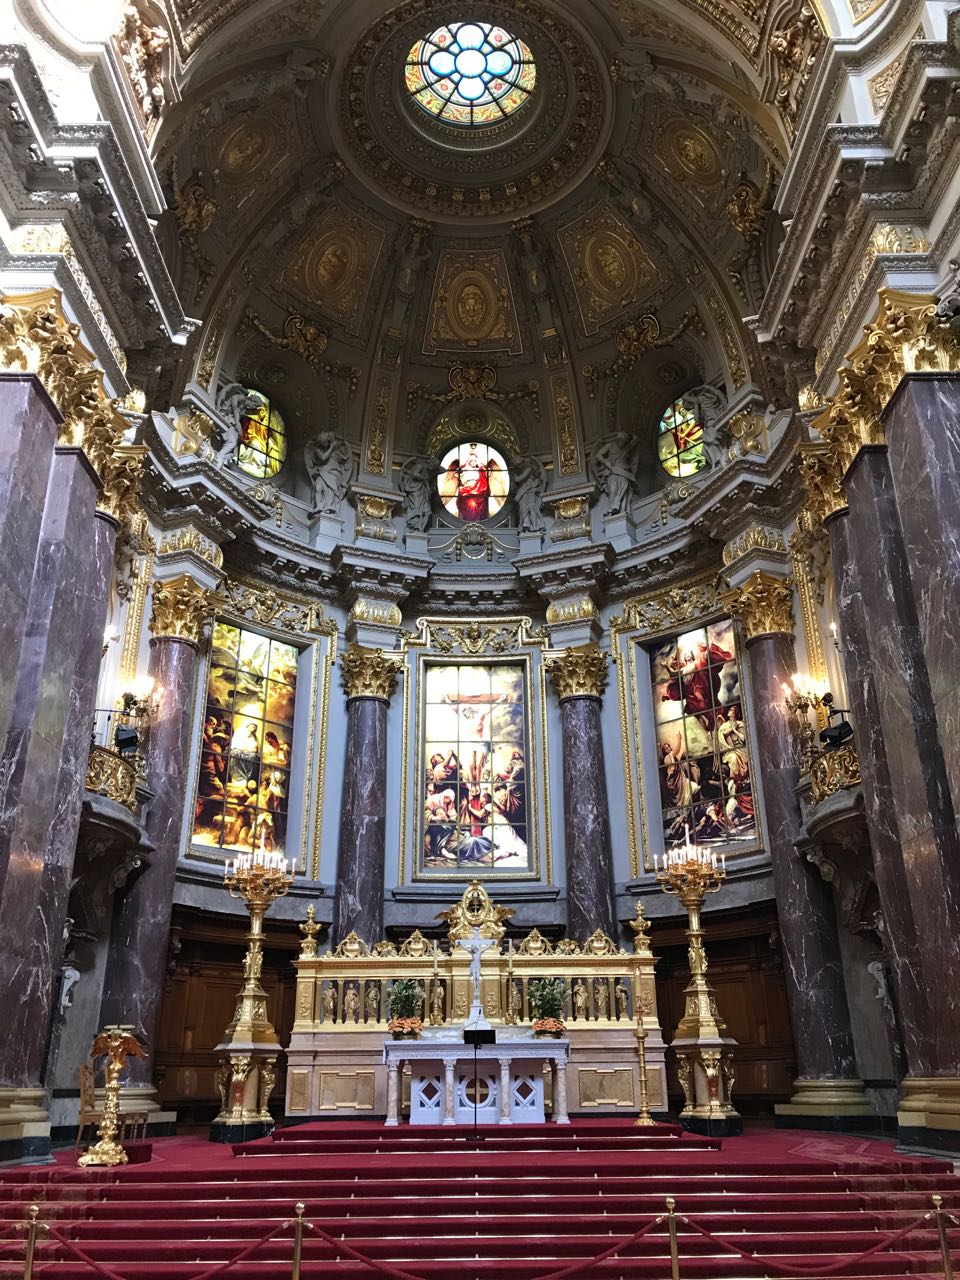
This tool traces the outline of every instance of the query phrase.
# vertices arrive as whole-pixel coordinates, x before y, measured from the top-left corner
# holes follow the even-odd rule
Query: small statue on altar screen
[[[615,997],[618,1020],[629,1019],[629,992],[625,983],[621,980],[617,980],[615,984]]]
[[[596,1006],[596,1015],[599,1020],[606,1020],[608,1016],[609,994],[608,983],[606,979],[599,979],[595,984],[594,991]]]
[[[368,984],[365,997],[366,1019],[369,1022],[377,1022],[379,1013],[379,1002],[377,988],[375,984]]]
[[[325,1022],[332,1022],[336,1021],[336,993],[332,984],[328,984],[324,990],[322,998],[322,1005]]]
[[[521,1021],[522,1013],[522,990],[520,984],[511,981],[510,987],[507,1022],[513,1025],[517,1025]]]
[[[434,979],[433,983],[430,1010],[430,1024],[436,1026],[442,1025],[444,1021],[444,1000],[442,984],[439,979]]]
[[[581,979],[574,984],[574,1008],[575,1016],[578,1021],[585,1020],[588,1016],[589,995],[585,982]]]
[[[347,989],[344,995],[343,1008],[344,1006],[344,1022],[357,1022],[360,1002],[359,994],[356,986],[351,984]]]

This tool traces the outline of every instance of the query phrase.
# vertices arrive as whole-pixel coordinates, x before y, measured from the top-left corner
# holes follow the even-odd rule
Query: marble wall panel
[[[601,726],[601,701],[591,697],[569,697],[560,702],[563,749],[563,792],[566,868],[568,937],[583,943],[597,928],[616,940],[617,934],[613,904],[611,835]]]
[[[333,940],[336,944],[352,931],[372,946],[381,939],[383,930],[384,865],[386,836],[387,738],[387,701],[375,698],[351,698],[347,705],[347,732],[344,765]]]

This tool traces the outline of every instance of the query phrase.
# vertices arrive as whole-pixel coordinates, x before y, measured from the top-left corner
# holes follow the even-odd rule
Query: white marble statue
[[[518,527],[521,532],[541,532],[546,528],[542,512],[543,497],[547,483],[547,476],[545,468],[540,460],[529,455],[516,460],[513,470],[513,494],[518,513]]]
[[[352,451],[348,442],[339,438],[331,431],[323,431],[304,448],[304,461],[312,486],[311,515],[322,515],[337,516],[345,499],[353,475],[354,461]]]
[[[400,490],[403,497],[407,531],[422,532],[426,530],[431,516],[433,494],[436,490],[436,481],[439,468],[435,459],[424,457],[414,457],[407,460],[401,468],[398,481]]]
[[[607,497],[607,516],[620,515],[627,511],[630,496],[635,483],[638,465],[638,441],[626,432],[618,432],[599,446],[594,452],[592,461],[593,471],[598,487]]]
[[[240,383],[229,383],[220,393],[217,399],[217,408],[224,422],[221,437],[221,445],[214,459],[217,466],[223,468],[229,463],[235,463],[237,449],[242,438],[242,420],[244,416],[255,413],[261,402]]]
[[[713,469],[721,464],[726,454],[726,446],[719,423],[728,406],[725,395],[715,387],[709,384],[704,384],[685,393],[682,398],[683,405],[694,413],[703,430],[702,439],[704,455],[709,469]]]

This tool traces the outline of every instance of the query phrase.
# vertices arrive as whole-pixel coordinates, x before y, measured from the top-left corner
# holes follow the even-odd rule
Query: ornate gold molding
[[[607,654],[595,645],[587,645],[544,654],[544,664],[553,681],[554,689],[559,702],[576,697],[590,697],[600,699],[608,672]]]
[[[58,429],[58,441],[63,446],[83,449],[98,474],[103,475],[111,460],[114,448],[121,440],[126,424],[119,411],[119,401],[108,398],[105,392],[102,371],[93,367],[94,354],[79,341],[80,326],[67,321],[62,308],[62,295],[58,289],[48,289],[26,294],[4,294],[0,300],[0,368],[35,373],[64,418]]]
[[[167,532],[161,538],[158,549],[158,556],[175,555],[182,552],[190,552],[218,569],[223,566],[223,554],[221,548],[211,539],[192,526],[185,526]]]
[[[349,645],[340,660],[343,684],[348,699],[362,697],[389,701],[395,691],[397,674],[403,664],[400,655],[387,654],[381,649],[370,649],[354,643]]]
[[[806,495],[805,508],[817,523],[821,523],[835,513],[846,509],[847,501],[841,483],[841,470],[835,453],[827,443],[815,442],[802,444],[799,453],[801,475]]]
[[[774,527],[754,522],[728,542],[724,547],[722,556],[725,567],[753,551],[766,551],[786,555],[786,545],[781,531]]]
[[[742,622],[747,639],[773,634],[793,634],[794,624],[792,609],[792,577],[778,578],[762,570],[756,570],[742,585],[723,595],[723,602],[732,614]]]
[[[403,636],[403,646],[424,648],[445,654],[460,653],[472,656],[513,652],[529,646],[543,647],[547,638],[542,629],[533,627],[531,619],[525,615],[498,619],[477,619],[468,623],[452,623],[440,618],[422,617],[417,619],[417,632]]]
[[[916,372],[954,372],[960,369],[960,337],[938,313],[937,297],[881,288],[876,319],[865,327],[863,339],[846,355],[847,365],[839,370],[839,389],[823,413],[812,422],[831,451],[842,478],[863,446],[886,443],[881,416],[904,375]]]
[[[141,445],[122,444],[115,448],[105,461],[101,474],[103,486],[97,502],[98,509],[115,519],[121,526],[129,525],[140,512],[140,489],[144,458],[148,451],[146,447]]]
[[[810,768],[811,790],[811,799],[816,806],[829,796],[841,790],[860,785],[861,779],[858,756],[852,743],[847,742],[835,751],[823,752],[815,756]]]
[[[546,621],[548,625],[581,621],[594,621],[599,620],[599,612],[593,600],[587,595],[582,595],[568,600],[551,602],[546,608]]]
[[[204,627],[214,614],[221,599],[217,594],[201,586],[187,574],[181,574],[171,579],[154,582],[150,630],[156,638],[178,639],[199,646]]]
[[[399,627],[402,623],[402,613],[398,606],[394,603],[361,598],[356,599],[349,613],[349,621],[393,627]]]
[[[132,764],[115,752],[95,744],[90,750],[83,789],[108,798],[134,812],[137,806],[136,793],[136,772]]]
[[[724,602],[718,589],[716,573],[710,573],[667,588],[661,588],[624,601],[623,612],[611,621],[611,631],[615,639],[622,632],[637,631],[643,635],[650,635],[684,626],[690,622],[700,622],[720,612]]]

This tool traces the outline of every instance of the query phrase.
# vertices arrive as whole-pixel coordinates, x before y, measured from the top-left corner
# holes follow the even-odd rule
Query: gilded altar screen
[[[523,666],[519,664],[426,665],[423,686],[422,721],[421,870],[426,873],[474,872],[479,868],[525,873],[533,868],[528,839],[529,822],[526,772],[528,739]]]
[[[291,752],[299,652],[295,647],[219,621],[214,628],[192,839],[195,845],[232,850],[260,847],[270,851],[285,852]]]
[[[756,841],[757,832],[752,785],[752,768],[732,621],[723,620],[657,643],[650,653],[660,795],[665,847],[683,843],[686,832],[700,844],[735,846]]]

